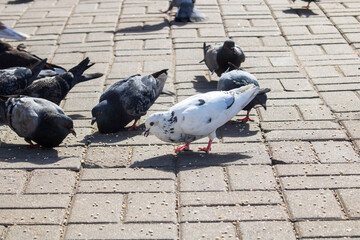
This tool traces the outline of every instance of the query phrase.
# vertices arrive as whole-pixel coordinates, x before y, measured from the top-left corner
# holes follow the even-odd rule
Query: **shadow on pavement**
[[[303,16],[307,17],[317,15],[319,14],[313,12],[311,9],[301,8],[292,8],[290,9],[282,11],[287,14],[295,14],[301,17]]]
[[[11,1],[8,1],[7,4],[13,5],[18,4],[22,4],[31,2],[34,0],[15,0]]]
[[[121,33],[138,32],[151,32],[158,31],[166,27],[169,27],[170,25],[169,21],[166,19],[164,19],[164,21],[160,23],[152,25],[148,25],[146,24],[143,26],[137,26],[120,29],[116,30],[115,33]]]

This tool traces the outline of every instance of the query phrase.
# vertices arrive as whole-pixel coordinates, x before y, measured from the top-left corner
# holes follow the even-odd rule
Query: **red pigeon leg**
[[[208,143],[207,147],[202,147],[204,148],[199,147],[200,152],[201,151],[206,151],[204,152],[209,153],[211,149],[211,145],[213,141],[213,140],[210,139]]]
[[[135,118],[133,125],[130,127],[125,128],[129,130],[128,131],[136,130],[136,125],[137,121]]]
[[[237,120],[240,121],[244,122],[251,121],[253,122],[255,120],[252,120],[249,116],[250,111],[247,111],[247,114],[245,118],[239,119]]]
[[[40,149],[40,145],[38,144],[34,144],[31,140],[27,142],[30,144],[30,148],[35,149]]]
[[[176,149],[175,150],[176,153],[181,152],[187,150],[189,150],[189,144],[191,143],[185,143],[185,145],[180,147]]]
[[[311,4],[310,0],[306,6],[304,6],[302,7],[308,9],[310,6],[310,2]]]

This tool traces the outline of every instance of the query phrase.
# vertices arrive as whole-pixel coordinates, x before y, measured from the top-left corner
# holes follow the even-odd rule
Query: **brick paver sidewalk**
[[[74,119],[78,137],[68,137],[60,147],[50,150],[30,150],[23,140],[5,126],[0,126],[0,239],[277,239],[320,239],[360,238],[360,154],[360,2],[356,0],[324,0],[320,3],[312,3],[310,10],[302,10],[303,2],[282,0],[196,0],[197,8],[209,17],[205,23],[173,23],[172,18],[158,12],[167,8],[169,1],[131,0],[0,0],[0,21],[32,36],[24,42],[30,51],[68,69],[87,56],[96,64],[88,71],[105,73],[103,78],[77,85],[69,94],[61,106]],[[244,49],[247,58],[243,67],[258,78],[262,87],[270,87],[267,112],[261,109],[251,111],[256,122],[227,125],[218,130],[219,137],[209,155],[195,151],[198,144],[203,145],[208,139],[203,139],[192,145],[193,151],[174,155],[174,146],[163,142],[152,136],[142,137],[143,124],[134,132],[123,131],[109,135],[101,135],[90,124],[91,110],[104,90],[116,81],[137,73],[147,74],[169,67],[169,75],[166,88],[177,93],[175,97],[161,96],[147,114],[168,108],[177,102],[193,94],[215,90],[217,77],[211,76],[204,64],[198,64],[203,57],[202,44],[222,42],[229,37]]]

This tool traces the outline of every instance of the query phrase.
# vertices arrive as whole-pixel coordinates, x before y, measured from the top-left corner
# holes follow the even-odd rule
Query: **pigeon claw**
[[[125,128],[129,131],[136,130],[136,126],[137,120],[134,120],[134,122],[132,126],[131,127],[127,127]]]
[[[190,149],[189,146],[190,143],[186,143],[185,145],[175,149],[175,153],[180,153],[178,152],[186,151]]]
[[[244,123],[248,121],[254,122],[255,121],[248,116],[245,117],[241,119],[238,119],[238,121],[244,122]]]
[[[209,140],[207,147],[204,147],[200,148],[202,147],[197,148],[201,151],[206,151],[204,152],[208,153],[212,150],[211,149],[212,140]]]

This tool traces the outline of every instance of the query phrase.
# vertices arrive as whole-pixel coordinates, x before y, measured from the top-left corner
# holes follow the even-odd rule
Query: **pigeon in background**
[[[43,147],[50,148],[58,146],[69,133],[72,133],[75,137],[76,134],[73,128],[73,122],[71,118],[65,115],[62,109],[54,103],[44,99],[24,96],[21,96],[17,98],[10,98],[5,102],[7,124],[21,137],[32,146],[34,146],[33,141]]]
[[[320,0],[301,0],[301,1],[309,3],[307,5],[302,8],[304,8],[308,9],[310,7],[310,3],[313,2],[320,2]],[[294,2],[297,0],[292,0]]]
[[[135,75],[116,83],[109,87],[101,96],[99,102],[92,110],[92,124],[96,122],[100,133],[114,133],[124,128],[127,124],[133,120],[135,120],[133,125],[128,130],[132,130],[136,128],[136,123],[140,118],[142,116],[146,115],[147,111],[153,104],[162,92],[167,76],[167,69],[145,76]]]
[[[25,67],[30,68],[35,64],[36,64],[43,60],[39,57],[28,52],[24,50],[25,48],[24,44],[19,44],[17,48],[12,47],[9,43],[0,40],[0,69],[4,69],[12,67]],[[49,63],[45,64],[44,69],[50,69],[55,71],[58,73],[62,73],[66,72],[66,69],[60,66]]]
[[[189,143],[199,139],[208,136],[209,140],[207,147],[199,149],[208,153],[211,149],[211,145],[214,138],[216,138],[216,129],[223,125],[236,115],[240,111],[256,96],[259,91],[259,87],[252,84],[246,86],[228,91],[214,91],[192,96],[180,102],[173,106],[166,112],[155,113],[149,116],[145,122],[146,130],[144,134],[146,136],[153,134],[163,141],[167,142],[176,143],[185,142],[185,145],[176,149],[175,152],[180,152],[189,149]]]
[[[175,17],[175,21],[178,22],[200,22],[206,20],[206,16],[204,14],[199,12],[194,6],[194,1],[192,0],[182,0]]]
[[[29,37],[27,34],[16,31],[8,27],[4,24],[1,21],[0,23],[0,37],[2,38],[11,39],[20,40],[24,40]]]
[[[227,91],[232,89],[237,88],[251,84],[258,86],[260,86],[255,76],[247,72],[240,69],[236,69],[228,72],[223,73],[220,78],[217,85],[217,90],[223,91]],[[257,105],[261,105],[266,111],[267,92],[272,90],[268,88],[260,90],[253,100],[242,109],[247,111],[247,114],[245,118],[239,120],[244,122],[248,121],[253,121],[249,116],[251,109]]]
[[[14,67],[6,69],[0,70],[0,96],[8,96],[15,95],[19,94],[35,80],[42,69],[45,66],[47,59],[45,59],[40,62],[36,64],[33,68],[29,69],[24,67]]]
[[[204,59],[199,62],[204,62],[212,74],[215,72],[219,77],[226,71],[236,69],[240,67],[241,63],[245,61],[245,55],[239,46],[235,45],[235,42],[231,40],[227,40],[222,44],[217,44],[213,47],[210,45],[203,44],[204,55]]]
[[[94,63],[90,64],[89,58],[86,58],[76,66],[72,68],[67,72],[51,77],[39,79],[35,81],[20,93],[23,95],[35,97],[42,98],[46,99],[54,103],[59,105],[68,93],[76,84],[104,76],[100,73],[87,74],[83,74],[85,70],[89,68],[94,65]]]
[[[169,8],[165,11],[161,11],[162,13],[166,13],[170,12],[173,8],[174,7],[180,7],[182,0],[174,0],[170,1],[170,3]],[[195,0],[192,1],[195,2]]]

